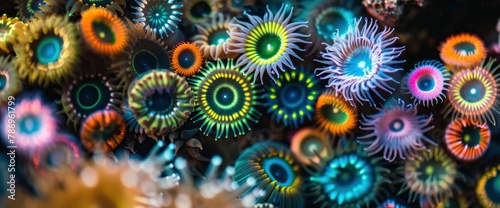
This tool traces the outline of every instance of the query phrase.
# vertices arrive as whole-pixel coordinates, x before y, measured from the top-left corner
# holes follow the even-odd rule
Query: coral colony
[[[500,1],[495,0],[185,0],[1,0],[0,13],[0,207],[33,208],[126,208],[141,207],[164,208],[360,208],[368,207],[389,208],[441,208],[500,207],[500,139],[500,53]]]

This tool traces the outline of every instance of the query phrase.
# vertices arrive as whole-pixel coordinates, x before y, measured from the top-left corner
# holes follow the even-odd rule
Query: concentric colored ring
[[[249,122],[256,122],[261,114],[254,108],[261,103],[258,101],[261,91],[258,86],[251,83],[250,78],[240,73],[239,68],[234,65],[232,60],[228,60],[226,64],[220,59],[216,64],[209,62],[199,75],[190,80],[191,85],[194,86],[197,102],[199,106],[196,109],[196,113],[192,118],[194,122],[202,121],[201,128],[205,134],[209,134],[215,127],[215,139],[217,140],[223,136],[228,137],[231,129],[234,137],[242,135],[250,129]]]
[[[88,47],[93,51],[99,54],[106,55],[114,55],[125,49],[128,39],[128,32],[123,22],[118,17],[108,10],[104,8],[90,8],[82,13],[82,17],[80,22],[82,38],[86,42]]]
[[[451,122],[448,126],[446,130],[445,137],[445,142],[446,146],[452,155],[460,160],[469,162],[474,161],[478,159],[484,154],[488,147],[490,142],[490,130],[488,126],[476,120],[468,119],[464,118],[460,118]]]
[[[131,84],[128,90],[128,104],[133,115],[139,124],[145,129],[147,134],[153,134],[159,136],[164,136],[168,133],[174,131],[184,124],[193,110],[195,103],[191,89],[184,77],[178,75],[173,72],[165,70],[153,70],[135,79]]]
[[[171,55],[171,64],[174,71],[179,74],[183,76],[193,76],[198,73],[202,66],[203,62],[203,58],[202,53],[198,47],[194,44],[189,42],[184,42],[179,44],[172,50]]]
[[[484,45],[483,41],[475,35],[470,34],[466,33],[461,34],[449,36],[446,41],[439,47],[441,60],[448,65],[449,65],[452,70],[456,70],[469,69],[474,67],[478,65],[483,61],[487,54],[487,50]]]
[[[316,114],[314,119],[320,126],[324,130],[329,132],[334,135],[343,135],[349,132],[357,126],[357,117],[358,117],[356,108],[352,107],[349,103],[339,96],[335,96],[335,94],[332,90],[328,90],[322,93],[318,98],[315,109]]]
[[[449,72],[445,69],[444,65],[437,61],[431,60],[426,60],[415,64],[414,69],[410,73],[407,80],[406,87],[409,94],[411,94],[413,99],[414,99],[414,103],[422,104],[427,107],[435,104],[433,103],[438,103],[438,99],[442,102],[445,95],[443,92],[448,90],[450,76]]]

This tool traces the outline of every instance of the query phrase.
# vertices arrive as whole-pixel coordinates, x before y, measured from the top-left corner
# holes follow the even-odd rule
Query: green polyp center
[[[174,100],[171,94],[169,93],[160,93],[156,92],[153,95],[149,96],[146,100],[146,107],[151,111],[163,113],[168,112],[172,109],[174,104]]]
[[[304,90],[299,84],[295,83],[290,83],[286,85],[285,85],[281,91],[280,96],[284,102],[284,105],[289,108],[295,108],[302,104],[306,96]]]
[[[404,123],[403,121],[399,119],[396,119],[394,120],[390,123],[389,128],[392,132],[399,132],[403,130],[404,128]]]
[[[159,61],[156,56],[156,55],[151,52],[152,51],[144,50],[140,50],[139,52],[135,53],[132,59],[133,66],[136,73],[138,75],[142,74],[153,69],[155,69],[159,68]]]
[[[38,42],[38,44],[36,47],[36,57],[39,63],[46,65],[55,62],[59,60],[62,50],[63,46],[63,42],[61,38],[57,36],[53,35],[48,36],[44,37]]]
[[[191,7],[190,12],[194,18],[200,19],[210,15],[212,11],[211,7],[208,2],[204,1],[200,1],[198,2],[197,2]]]
[[[488,198],[489,199],[495,203],[500,203],[500,174],[499,174],[494,177],[487,180],[485,186],[486,194]]]
[[[113,44],[116,40],[114,32],[111,27],[107,24],[105,22],[96,20],[92,22],[92,28],[94,32],[94,35],[100,39],[102,41],[106,43]]]
[[[235,102],[235,95],[233,91],[228,87],[220,87],[216,92],[216,96],[217,102],[224,106],[229,106]]]
[[[314,152],[317,151],[315,152],[321,153],[322,149],[324,148],[323,145],[324,145],[321,139],[314,136],[309,136],[305,138],[304,137],[302,148],[303,148],[301,152],[303,154],[308,157],[311,157],[316,156]]]
[[[101,91],[97,85],[90,83],[86,83],[81,86],[78,90],[76,96],[78,100],[77,100],[80,106],[84,109],[92,109],[96,107],[99,103],[101,99]]]
[[[432,75],[428,74],[427,74],[420,76],[417,80],[417,85],[420,90],[426,92],[433,90],[435,86],[435,81]]]
[[[476,48],[473,43],[467,42],[461,42],[453,46],[453,49],[461,55],[464,56],[468,56],[466,55],[473,54],[475,52]]]
[[[420,172],[419,179],[423,181],[430,180],[436,181],[440,181],[443,175],[447,174],[442,164],[436,161],[425,161],[427,162],[423,162],[421,166],[417,170],[417,172]]]
[[[470,103],[474,103],[479,102],[485,97],[486,89],[485,85],[481,82],[481,80],[474,79],[467,82],[463,84],[463,85],[460,89],[460,95],[462,99]]]
[[[230,37],[228,33],[224,30],[219,30],[212,32],[208,37],[208,43],[211,45],[219,45],[225,43],[228,38]]]
[[[368,75],[371,74],[372,66],[372,60],[370,56],[371,54],[371,49],[367,48],[360,48],[352,53],[349,58],[344,64],[344,68],[346,75],[354,76],[359,77],[363,77]]]
[[[106,6],[111,4],[113,2],[110,0],[82,0],[83,3],[87,5],[92,5],[94,4],[99,7],[106,7]]]
[[[339,13],[334,10],[331,11],[321,16],[320,20],[318,21],[316,26],[319,34],[320,34],[326,39],[333,39],[333,33],[337,31],[337,28],[339,32],[339,36],[341,36],[347,32],[348,27],[349,23],[343,15]]]
[[[282,42],[281,38],[277,35],[273,34],[266,34],[261,37],[260,37],[255,46],[257,55],[261,57],[263,59],[269,59],[279,54]]]
[[[331,105],[324,105],[326,106],[322,106],[321,111],[322,115],[326,118],[331,122],[338,125],[341,125],[347,122],[348,118],[348,114],[338,108]]]
[[[481,139],[480,129],[474,126],[468,126],[463,129],[463,142],[469,146],[472,147],[478,146]]]
[[[179,54],[178,59],[178,61],[180,66],[185,69],[188,69],[195,64],[195,60],[196,58],[194,53],[190,50],[184,50]]]
[[[23,118],[22,118],[19,124],[20,131],[24,133],[25,134],[32,134],[38,132],[41,128],[42,124],[39,118],[35,115],[29,115]]]
[[[0,93],[7,85],[7,77],[5,76],[6,75],[0,74]]]

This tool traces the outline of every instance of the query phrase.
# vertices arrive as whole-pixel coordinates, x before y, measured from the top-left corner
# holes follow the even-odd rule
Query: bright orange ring
[[[343,97],[336,96],[334,90],[328,90],[318,97],[315,109],[316,114],[315,119],[322,129],[329,132],[334,135],[344,135],[357,126],[357,113],[356,109],[349,104]],[[333,112],[328,112],[331,110]]]
[[[456,70],[469,69],[474,67],[481,63],[482,60],[486,57],[487,53],[486,49],[482,40],[476,36],[471,34],[465,33],[455,35],[448,37],[446,41],[440,46],[440,56],[442,60],[446,63],[447,67],[452,69],[454,71]],[[470,51],[458,50],[457,47],[463,47],[471,49],[473,47],[472,52]]]
[[[116,54],[124,49],[127,43],[128,38],[128,34],[125,25],[118,17],[108,10],[103,8],[92,8],[84,12],[83,11],[81,22],[81,30],[82,36],[85,41],[92,50],[97,53],[104,55],[112,55]],[[102,23],[110,29],[113,34],[113,41],[110,43],[102,39],[106,37],[98,37],[95,33],[94,23]],[[100,33],[104,35],[104,33]]]
[[[201,68],[203,63],[203,56],[201,51],[197,46],[190,42],[181,42],[172,50],[171,61],[171,66],[175,72],[181,75],[186,77],[193,76],[200,71]],[[179,60],[181,53],[185,52],[186,51],[190,51],[192,54],[194,59],[192,64],[188,67],[183,67]]]
[[[102,151],[106,153],[111,151],[118,147],[123,140],[125,136],[126,129],[126,125],[121,115],[117,112],[113,110],[102,110],[94,113],[87,118],[82,125],[80,136],[82,144],[84,148],[91,152],[98,151]],[[106,134],[110,138],[105,138]]]

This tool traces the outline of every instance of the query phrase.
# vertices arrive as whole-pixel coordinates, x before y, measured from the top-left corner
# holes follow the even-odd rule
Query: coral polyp
[[[147,133],[162,137],[168,133],[174,131],[184,124],[192,112],[195,105],[195,101],[193,97],[193,93],[185,78],[170,71],[164,70],[153,70],[137,78],[131,83],[127,93],[128,97],[128,105],[137,122]]]
[[[19,39],[23,39],[21,38],[24,37],[24,32],[26,29],[26,24],[25,24],[16,17],[12,18],[8,17],[5,13],[1,16],[0,23],[0,51],[6,52],[10,52],[13,50],[12,47],[17,44]]]
[[[96,53],[103,55],[115,55],[124,49],[128,40],[128,33],[125,24],[114,14],[107,9],[97,7],[99,8],[92,8],[82,13],[82,17],[80,22],[82,38],[90,49]]]
[[[487,50],[484,45],[483,41],[475,35],[470,34],[466,33],[461,33],[463,34],[453,35],[447,38],[447,39],[439,48],[440,52],[440,56],[444,63],[445,63],[449,66],[450,70],[458,71],[464,69],[473,68],[481,63],[486,57]]]
[[[3,142],[6,146],[16,144],[21,152],[30,152],[36,149],[42,148],[52,142],[53,136],[57,131],[57,121],[54,110],[49,105],[45,104],[41,98],[37,96],[30,98],[25,98],[17,100],[12,96],[9,100],[16,103],[15,112],[11,111],[7,112],[7,107],[2,113],[1,119],[3,123],[0,129],[5,136]],[[15,144],[11,142],[15,140]]]
[[[183,5],[184,5],[182,9],[184,18],[188,20],[193,23],[198,23],[203,22],[210,17],[217,13],[220,9],[220,0],[183,0]]]
[[[364,207],[368,206],[372,203],[378,204],[383,193],[386,192],[384,185],[389,182],[384,176],[388,174],[389,170],[384,168],[381,158],[375,157],[370,157],[360,148],[354,143],[343,140],[339,142],[336,148],[329,147],[332,153],[325,157],[321,157],[319,162],[313,164],[313,169],[307,170],[311,175],[306,184],[306,190],[310,195],[316,199],[313,203],[320,207]]]
[[[423,134],[434,128],[431,124],[432,120],[432,116],[418,115],[416,106],[411,105],[405,106],[405,103],[400,100],[396,103],[390,103],[386,108],[378,109],[381,112],[365,117],[364,114],[361,129],[371,131],[366,135],[358,137],[358,143],[366,145],[365,150],[371,155],[375,154],[383,150],[384,159],[393,162],[396,158],[407,159],[413,159],[418,152],[428,150],[424,142],[434,145],[438,144],[431,139]]]
[[[170,68],[170,61],[165,57],[169,57],[168,48],[151,30],[146,30],[138,23],[134,24],[127,20],[129,31],[129,40],[125,48],[113,57],[112,58],[113,63],[111,67],[113,71],[117,74],[121,82],[120,84],[124,90],[128,89],[129,84],[136,77],[155,69],[163,69]]]
[[[500,73],[496,73],[500,66],[493,66],[496,60],[490,60],[472,69],[462,70],[455,74],[450,81],[450,87],[448,94],[449,103],[442,111],[445,117],[451,116],[453,120],[460,117],[463,117],[477,120],[484,123],[489,122],[496,126],[494,114],[500,114],[500,103],[499,99],[500,85]]]
[[[194,44],[189,42],[179,43],[171,52],[171,64],[174,71],[179,74],[186,77],[195,75],[201,68],[203,64],[203,58],[202,53],[198,47]]]
[[[18,66],[19,77],[26,80],[30,83],[36,84],[45,87],[49,84],[61,83],[73,76],[75,71],[75,66],[79,61],[78,53],[80,47],[80,43],[77,32],[76,25],[70,22],[67,17],[51,16],[50,17],[35,19],[31,21],[24,33],[24,38],[20,39],[18,44],[14,48],[17,55],[16,62]],[[52,24],[45,24],[49,22]]]
[[[364,24],[361,24],[363,18],[355,20],[353,25],[350,25],[348,33],[342,38],[336,33],[333,45],[327,45],[326,51],[321,53],[323,60],[317,60],[326,67],[316,69],[317,76],[329,81],[326,87],[335,89],[336,93],[340,93],[353,105],[357,102],[361,103],[366,102],[372,106],[377,104],[370,93],[374,93],[379,98],[384,99],[380,92],[392,93],[394,88],[388,85],[389,81],[399,83],[391,76],[395,73],[402,70],[401,68],[394,68],[390,65],[403,63],[405,61],[394,60],[400,56],[406,47],[390,47],[398,38],[396,37],[388,38],[395,29],[385,27],[382,32],[378,32],[378,23],[372,19],[365,19]]]
[[[327,90],[320,95],[317,100],[315,108],[315,112],[316,112],[314,120],[318,123],[323,130],[328,132],[334,135],[345,135],[357,126],[358,114],[357,109],[353,107],[340,95],[336,97],[334,90]]]
[[[459,118],[450,123],[446,130],[445,137],[445,142],[446,146],[452,155],[458,159],[464,161],[473,161],[479,159],[486,151],[490,143],[491,136],[489,126],[476,120],[463,118]]]
[[[428,60],[417,63],[414,68],[410,73],[406,81],[405,86],[407,93],[411,94],[415,104],[421,104],[427,107],[439,103],[439,99],[442,103],[445,97],[444,91],[448,91],[450,77],[450,73],[446,69],[443,64],[437,61],[431,60]]]
[[[174,33],[174,29],[178,28],[177,24],[182,20],[178,17],[183,14],[180,10],[183,6],[183,4],[178,2],[175,0],[135,0],[139,7],[131,7],[136,10],[133,14],[137,17],[132,20],[137,22],[144,26],[146,30],[152,30],[155,35],[159,35],[162,39],[168,37],[170,33]]]
[[[230,24],[232,28],[230,35],[231,40],[228,46],[228,51],[232,53],[243,54],[237,59],[236,67],[242,67],[242,72],[246,75],[253,73],[254,82],[259,78],[262,84],[264,81],[264,74],[269,75],[271,79],[279,78],[281,72],[285,72],[286,66],[290,69],[295,69],[290,56],[303,60],[295,51],[305,51],[296,44],[303,43],[305,44],[310,43],[302,39],[309,37],[309,36],[296,31],[303,27],[307,27],[307,22],[290,22],[293,11],[293,7],[287,17],[287,6],[283,5],[275,15],[268,7],[266,13],[263,18],[245,13],[250,21],[250,23],[236,19]]]
[[[68,0],[65,5],[67,12],[68,15],[71,16],[82,13],[90,8],[104,8],[112,12],[112,13],[120,16],[124,14],[124,9],[126,5],[126,1],[124,0]]]
[[[240,184],[245,184],[248,179],[253,177],[255,184],[247,189],[242,195],[244,196],[255,190],[266,190],[265,194],[259,197],[254,201],[257,203],[271,202],[279,207],[290,208],[299,207],[303,207],[304,203],[303,197],[300,191],[302,184],[302,178],[299,172],[300,168],[288,148],[281,144],[270,142],[259,142],[244,150],[235,163],[235,170],[234,181]]]
[[[79,168],[83,161],[83,155],[82,151],[77,143],[75,138],[71,135],[67,134],[58,134],[54,136],[52,141],[44,147],[36,150],[35,151],[32,161],[35,169],[39,174],[45,177],[59,177],[65,174],[69,174]]]
[[[104,110],[95,112],[87,117],[85,121],[82,123],[82,127],[80,131],[80,138],[82,142],[83,147],[90,152],[102,152],[106,153],[111,151],[118,147],[119,144],[123,141],[125,134],[126,129],[126,125],[123,118],[117,111],[111,110]]]
[[[228,43],[230,39],[229,33],[227,32],[231,30],[230,20],[232,20],[230,17],[221,13],[216,13],[218,14],[212,16],[206,21],[197,25],[197,30],[199,34],[194,36],[192,39],[194,44],[199,47],[203,54],[206,59],[215,60],[219,59],[234,58],[235,54],[227,52]]]
[[[251,82],[251,76],[248,77],[241,73],[239,68],[233,64],[233,60],[227,60],[227,62],[220,60],[216,63],[208,62],[202,70],[200,74],[189,80],[195,91],[196,99],[198,105],[196,112],[192,118],[194,122],[202,122],[201,128],[206,135],[215,130],[215,140],[223,137],[227,138],[231,130],[234,137],[241,135],[250,130],[250,122],[256,123],[261,114],[256,110],[256,106],[261,104],[259,100],[262,92],[259,86]]]
[[[331,145],[331,138],[321,130],[313,128],[303,128],[296,132],[291,139],[290,149],[295,156],[302,164],[309,165],[314,162],[314,163],[318,163],[319,161],[317,154],[322,157],[327,157],[331,150],[330,151],[329,145]]]
[[[98,73],[96,74],[88,74],[82,75],[65,85],[61,93],[61,99],[60,103],[62,106],[62,111],[67,115],[67,124],[72,125],[75,130],[87,116],[97,111],[106,109],[107,110],[119,110],[119,106],[122,102],[122,95],[118,90],[118,89],[108,77]]]
[[[9,96],[13,96],[15,95],[22,90],[22,84],[20,79],[19,78],[18,73],[12,59],[8,56],[4,57],[0,57],[0,104],[4,104],[8,102],[9,100],[8,101]]]
[[[318,88],[316,77],[305,68],[301,68],[294,71],[285,71],[275,82],[265,86],[267,87],[267,92],[264,96],[268,98],[267,102],[264,103],[268,110],[267,110],[277,122],[282,123],[286,126],[293,127],[297,127],[306,121],[311,119],[314,109],[314,105],[319,94],[319,86]]]
[[[312,43],[309,47],[310,50],[308,54],[313,54],[325,48],[325,44],[332,44],[336,36],[333,34],[338,32],[338,37],[343,37],[347,34],[350,24],[359,13],[361,7],[356,5],[354,1],[342,0],[317,0],[313,1],[303,1],[302,3],[304,8],[300,18],[308,21],[307,33],[312,35],[310,38]]]
[[[500,175],[499,173],[500,169],[500,165],[497,165],[492,167],[492,168],[482,175],[478,182],[477,181],[476,192],[475,190],[480,206],[487,207],[496,208],[500,207]]]
[[[434,147],[428,151],[422,151],[420,155],[412,160],[408,160],[398,169],[403,176],[400,180],[404,185],[398,194],[409,191],[409,197],[408,201],[414,202],[417,198],[421,205],[426,201],[434,205],[453,196],[453,192],[459,188],[456,183],[463,176],[458,172],[456,162],[451,159],[444,150],[438,147]]]

